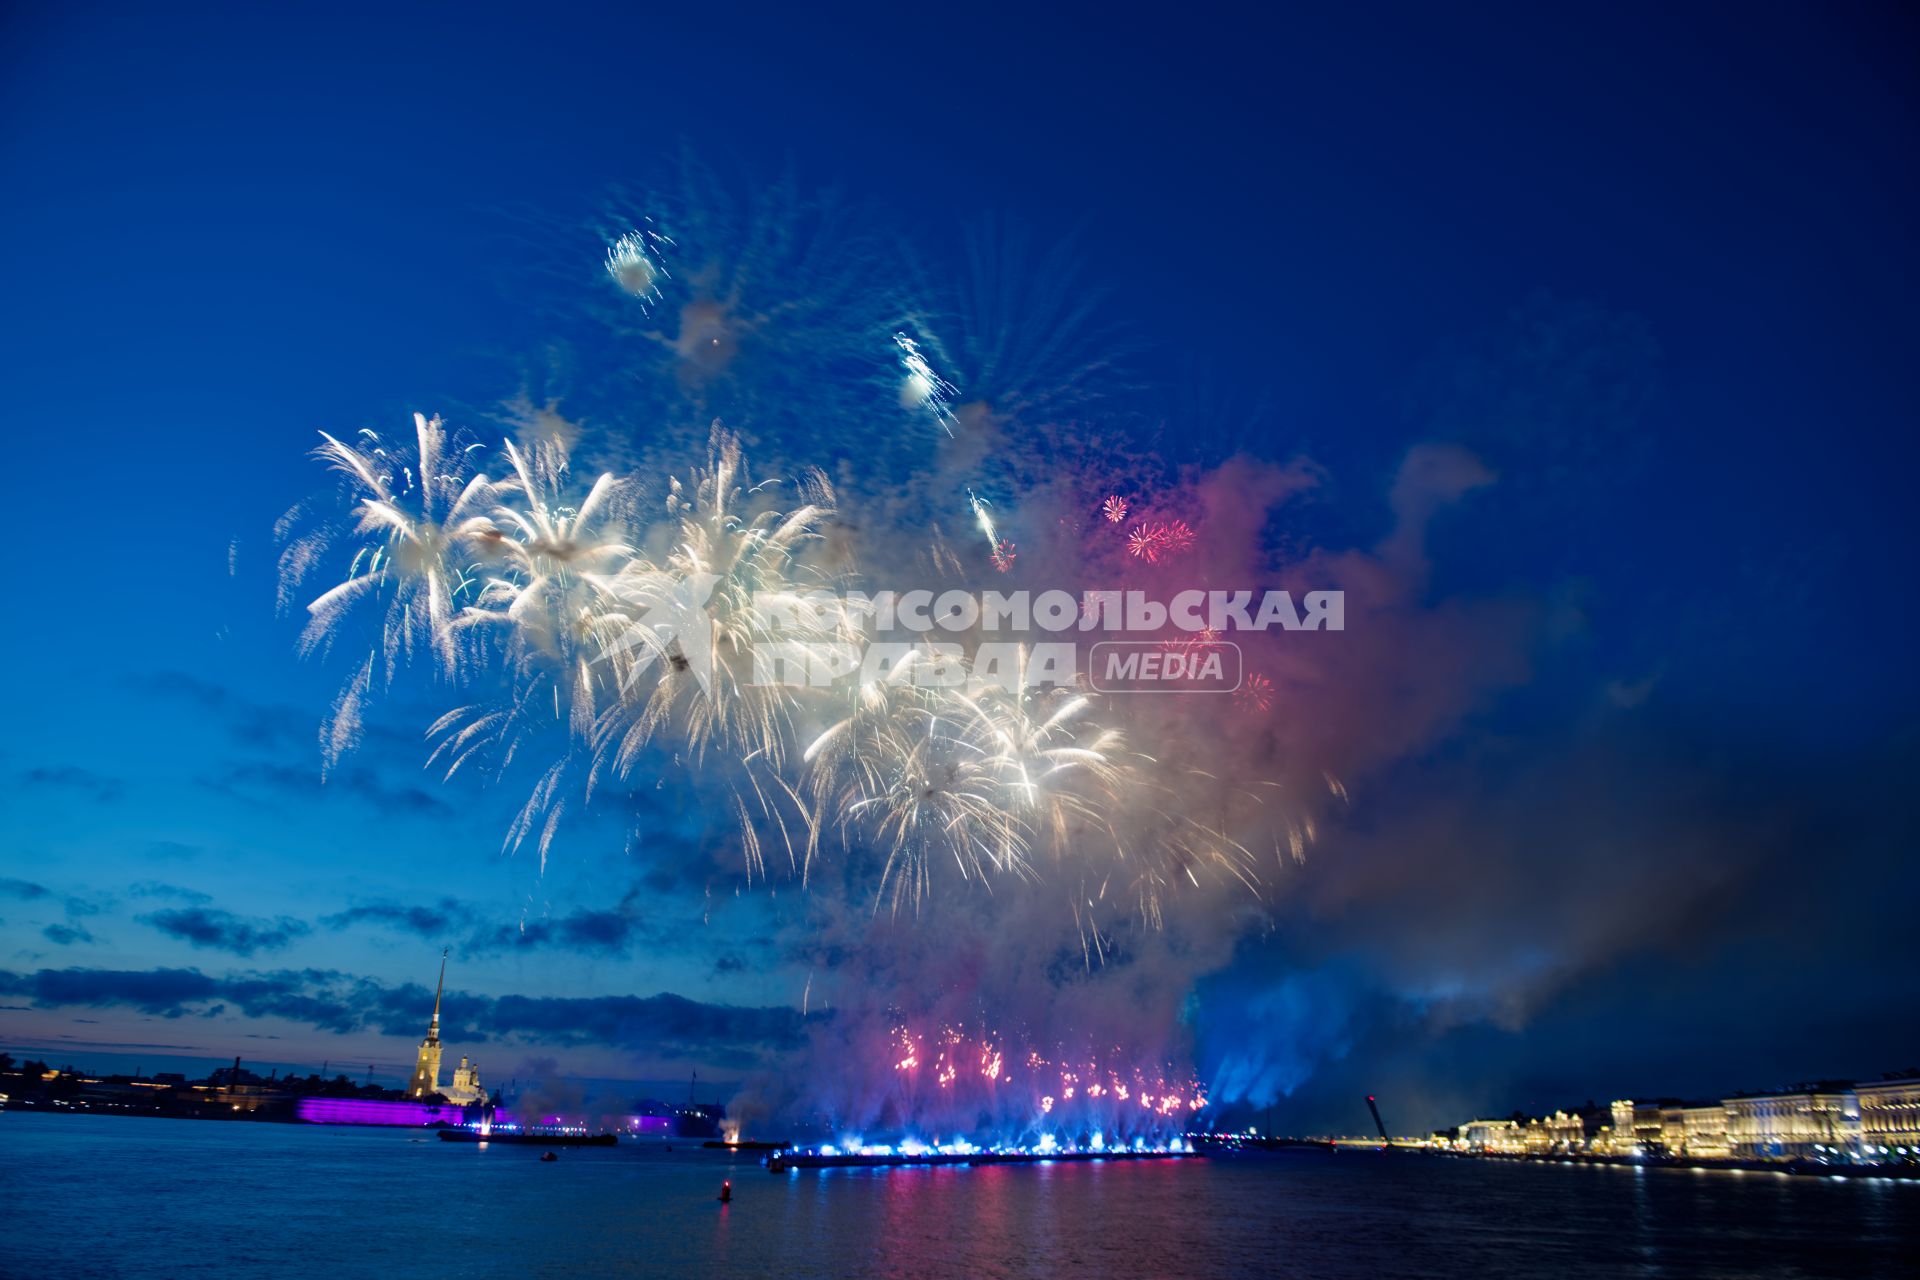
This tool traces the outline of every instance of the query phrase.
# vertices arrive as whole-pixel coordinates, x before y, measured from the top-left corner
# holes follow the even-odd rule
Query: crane
[[[1374,1095],[1368,1094],[1365,1100],[1374,1119],[1383,1144],[1391,1146],[1391,1139],[1389,1138],[1376,1103]]]

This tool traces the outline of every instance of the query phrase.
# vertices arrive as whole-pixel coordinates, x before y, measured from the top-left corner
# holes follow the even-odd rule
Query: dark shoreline
[[[1803,1161],[1720,1160],[1676,1158],[1652,1159],[1590,1154],[1536,1155],[1504,1154],[1475,1154],[1444,1152],[1417,1152],[1421,1154],[1459,1160],[1543,1165],[1548,1164],[1585,1165],[1647,1169],[1693,1170],[1744,1173],[1769,1173],[1784,1176],[1846,1178],[1882,1178],[1905,1181],[1920,1180],[1920,1166],[1909,1164],[1897,1165],[1831,1164]]]

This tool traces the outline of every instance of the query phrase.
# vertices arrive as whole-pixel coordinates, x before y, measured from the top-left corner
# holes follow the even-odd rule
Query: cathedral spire
[[[439,1092],[439,1071],[441,1054],[440,1029],[440,1010],[444,989],[445,968],[449,949],[443,947],[442,962],[436,992],[434,1009],[427,1037],[421,1042],[415,1068],[408,1086],[409,1097],[422,1098]]]
[[[444,989],[444,979],[448,948],[443,947],[442,964],[436,990],[436,998],[430,1026],[428,1039],[432,1041],[438,1041],[439,1037],[440,1013],[441,1002]]]

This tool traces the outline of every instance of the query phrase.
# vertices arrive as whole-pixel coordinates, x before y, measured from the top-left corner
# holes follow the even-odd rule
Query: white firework
[[[379,674],[384,688],[402,664],[429,653],[445,676],[459,676],[463,650],[453,625],[457,603],[475,590],[469,570],[475,544],[498,534],[487,511],[500,489],[483,474],[468,474],[471,449],[450,448],[442,419],[414,414],[414,442],[390,446],[370,430],[354,445],[325,434],[314,455],[345,478],[351,523],[345,532],[355,543],[344,579],[308,603],[301,650],[309,653],[329,648],[364,601],[384,601],[379,633],[366,660],[341,695],[322,733],[329,765],[358,738],[359,716]],[[283,600],[291,596],[342,535],[331,525],[288,542],[280,558]]]
[[[649,308],[661,300],[661,282],[669,276],[665,264],[665,250],[672,244],[667,238],[649,229],[627,231],[612,242],[607,249],[604,265],[607,275],[617,286]]]

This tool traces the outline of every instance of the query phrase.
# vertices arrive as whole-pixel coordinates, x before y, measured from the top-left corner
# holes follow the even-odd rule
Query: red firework
[[[1211,627],[1205,627],[1199,631],[1170,637],[1161,642],[1161,649],[1168,652],[1197,653],[1215,647],[1221,641],[1221,632]]]
[[[1101,512],[1108,522],[1118,524],[1124,520],[1129,510],[1128,500],[1116,494],[1108,496],[1102,505]]]
[[[1268,677],[1259,673],[1247,673],[1240,687],[1235,694],[1236,701],[1244,708],[1259,712],[1269,711],[1273,705],[1274,685]]]
[[[1130,555],[1150,563],[1156,563],[1189,549],[1195,541],[1195,533],[1185,521],[1176,519],[1164,522],[1149,521],[1138,525],[1128,536],[1128,550]]]

